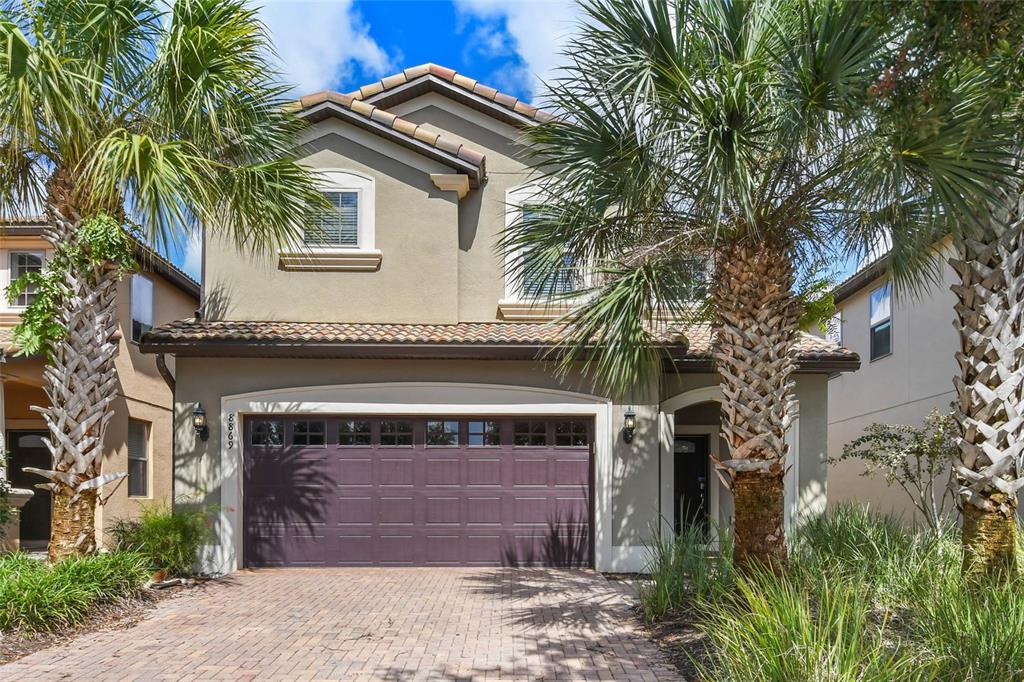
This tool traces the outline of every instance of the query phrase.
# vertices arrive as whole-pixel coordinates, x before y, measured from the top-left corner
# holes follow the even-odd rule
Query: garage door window
[[[294,423],[292,438],[292,445],[325,445],[325,423],[322,421],[298,421]]]
[[[382,421],[380,427],[380,444],[383,446],[392,446],[411,447],[413,444],[413,428],[411,422],[397,421]]]
[[[514,444],[517,446],[545,446],[547,443],[547,424],[543,421],[516,421],[514,424]]]
[[[252,444],[259,446],[281,446],[284,442],[284,428],[283,421],[278,419],[263,419],[254,421],[252,433]]]
[[[468,421],[468,445],[473,447],[500,446],[500,430],[499,423],[494,421]]]
[[[588,445],[588,431],[586,422],[582,421],[564,421],[555,423],[555,445],[562,447],[583,446]]]
[[[342,420],[339,426],[339,444],[342,446],[368,446],[372,443],[371,425],[370,421],[360,420]]]
[[[428,420],[426,431],[426,443],[430,446],[444,446],[451,447],[459,445],[459,422],[454,420]]]

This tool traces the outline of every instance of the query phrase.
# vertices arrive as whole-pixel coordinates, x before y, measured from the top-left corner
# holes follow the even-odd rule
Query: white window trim
[[[0,257],[4,261],[0,265],[0,269],[2,269],[2,283],[4,291],[10,286],[14,279],[11,267],[11,255],[21,253],[35,255],[41,257],[44,268],[50,257],[50,250],[43,249],[23,248],[0,249]],[[2,305],[2,310],[9,312],[22,312],[26,310],[27,306],[18,305],[7,300],[6,296],[0,296],[3,300]]]
[[[354,170],[341,168],[318,169],[321,191],[355,192],[357,196],[358,214],[357,246],[316,246],[300,243],[279,253],[280,268],[284,270],[315,271],[378,271],[382,260],[382,252],[375,248],[375,179],[371,176]]]
[[[523,249],[504,253],[502,274],[504,287],[504,296],[498,303],[498,310],[502,319],[512,321],[548,321],[556,319],[568,313],[573,306],[569,300],[547,300],[540,298],[528,298],[523,296],[521,283],[508,276],[517,261],[522,258]],[[520,218],[523,206],[532,200],[541,201],[545,195],[544,190],[534,183],[528,183],[506,190],[505,230],[512,227]],[[584,272],[584,283],[588,283],[588,275]]]

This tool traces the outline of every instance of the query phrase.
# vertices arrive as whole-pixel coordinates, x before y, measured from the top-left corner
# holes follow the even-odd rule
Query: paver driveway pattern
[[[344,569],[265,569],[239,572],[197,594],[162,602],[132,629],[93,632],[60,646],[37,652],[0,669],[0,679],[7,680],[282,680],[442,680],[542,679],[675,680],[680,678],[655,645],[638,632],[631,620],[624,589],[594,572],[533,569],[348,568]]]

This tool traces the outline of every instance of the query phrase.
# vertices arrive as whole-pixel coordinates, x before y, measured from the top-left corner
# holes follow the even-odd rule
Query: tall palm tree
[[[875,102],[892,37],[869,22],[865,3],[822,0],[582,0],[584,19],[566,51],[567,72],[549,87],[549,103],[563,115],[527,131],[536,148],[537,202],[503,237],[507,253],[531,252],[518,271],[520,278],[563,278],[567,262],[595,273],[571,295],[579,302],[566,319],[572,334],[561,354],[566,364],[581,363],[614,390],[624,392],[659,366],[651,327],[664,317],[688,318],[694,309],[684,301],[705,273],[693,256],[712,261],[709,298],[715,340],[713,354],[723,395],[722,432],[730,448],[728,459],[715,463],[730,481],[735,498],[735,557],[742,566],[755,561],[776,567],[785,564],[784,507],[785,435],[794,417],[795,346],[801,310],[793,285],[798,272],[841,249],[867,250],[882,230],[890,230],[899,247],[923,232],[932,236],[990,196],[1005,176],[1005,144],[1000,138],[972,136],[972,103],[983,82],[960,82],[939,127],[920,128],[911,120],[882,116]],[[907,252],[908,260],[920,260],[924,254]]]
[[[275,82],[269,38],[253,9],[238,0],[27,0],[5,4],[0,16],[0,213],[9,218],[39,206],[47,219],[46,236],[65,271],[49,273],[55,293],[50,312],[59,334],[52,344],[44,377],[50,405],[39,409],[48,426],[52,469],[39,472],[53,493],[52,559],[95,549],[94,515],[100,487],[124,474],[101,471],[104,434],[115,395],[114,361],[118,345],[114,286],[127,265],[122,251],[111,247],[124,223],[158,246],[176,243],[200,224],[233,240],[240,248],[267,249],[294,235],[294,217],[312,202],[321,202],[314,177],[288,156],[295,145],[298,122],[282,109],[284,88]],[[118,230],[103,229],[113,221]]]
[[[1024,202],[1020,171],[1014,173],[975,221],[964,221],[951,226],[954,254],[949,262],[955,273],[955,326],[959,336],[954,411],[960,429],[959,454],[955,465],[963,514],[963,570],[969,575],[1017,573],[1017,497],[1024,484]],[[984,115],[974,124],[983,128],[1008,124],[1015,132],[1014,150],[1024,150],[1024,8],[1020,3],[993,3],[971,0],[957,3],[880,3],[879,20],[906,26],[895,60],[888,66],[893,78],[884,105],[898,116],[915,111],[918,101],[944,101],[954,83],[982,72],[987,74]]]

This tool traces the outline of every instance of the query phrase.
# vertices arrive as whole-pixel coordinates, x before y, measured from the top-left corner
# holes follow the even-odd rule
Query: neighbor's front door
[[[51,492],[35,487],[38,483],[46,482],[40,476],[24,472],[23,467],[32,467],[47,470],[51,469],[51,456],[42,440],[48,433],[44,431],[8,431],[7,441],[10,452],[10,461],[8,467],[10,481],[13,487],[30,489],[34,491],[33,496],[20,511],[20,539],[23,547],[28,543],[46,543],[50,537],[51,509]]]

